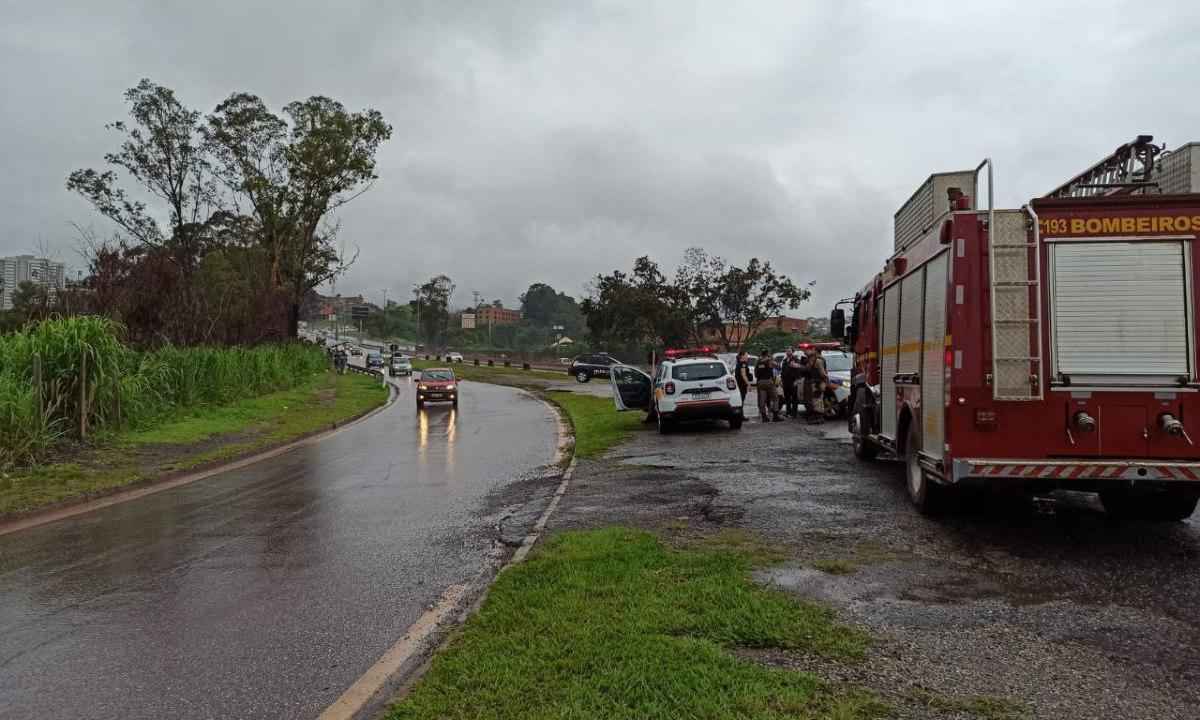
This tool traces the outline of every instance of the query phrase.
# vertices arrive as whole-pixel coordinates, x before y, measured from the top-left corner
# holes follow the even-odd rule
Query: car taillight
[[[664,387],[665,394],[674,394],[676,390],[675,384],[672,382],[667,382]]]
[[[726,385],[727,389],[732,391],[736,389],[736,384],[735,380],[731,377],[727,377]]]

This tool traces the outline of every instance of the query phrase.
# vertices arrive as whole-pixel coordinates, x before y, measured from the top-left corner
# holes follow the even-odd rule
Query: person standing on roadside
[[[799,359],[790,347],[786,352],[781,371],[781,379],[783,387],[784,404],[786,408],[786,414],[790,419],[798,416],[799,394],[798,383],[801,377]]]
[[[757,391],[757,399],[760,415],[763,422],[777,421],[781,420],[778,407],[775,375],[776,365],[767,349],[762,348],[754,369]]]
[[[809,348],[806,353],[809,359],[805,393],[806,418],[809,423],[824,423],[824,397],[825,389],[828,378],[825,362],[816,348]]]
[[[749,355],[745,350],[741,350],[737,355],[734,370],[735,379],[741,396],[742,404],[742,413],[744,419],[744,410],[745,400],[751,383],[750,372]]]

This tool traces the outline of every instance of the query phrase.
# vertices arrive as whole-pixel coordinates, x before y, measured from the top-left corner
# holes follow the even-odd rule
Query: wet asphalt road
[[[54,524],[0,538],[0,718],[314,718],[368,668],[452,584],[476,582],[494,566],[496,511],[488,496],[511,491],[555,458],[556,418],[541,402],[509,388],[465,382],[459,412],[438,404],[416,413],[410,383],[401,378],[398,401],[385,411],[322,442],[297,449],[272,460]]]
[[[918,698],[931,696],[962,701],[981,696],[1016,702],[1022,711],[985,717],[1181,720],[1200,719],[1200,513],[1184,523],[1118,523],[1105,516],[1093,495],[1063,493],[1055,515],[1037,514],[1028,504],[1000,500],[966,503],[941,518],[922,517],[909,506],[899,462],[856,462],[844,425],[807,426],[794,422],[760,424],[752,406],[742,431],[730,431],[721,423],[689,427],[665,437],[647,429],[603,459],[583,461],[549,526],[562,529],[621,524],[648,527],[670,534],[746,528],[790,558],[757,574],[760,581],[833,607],[842,621],[865,629],[875,640],[864,663],[844,666],[807,656],[763,652],[757,660],[871,688],[896,708],[897,717],[946,720],[982,716],[932,707]]]

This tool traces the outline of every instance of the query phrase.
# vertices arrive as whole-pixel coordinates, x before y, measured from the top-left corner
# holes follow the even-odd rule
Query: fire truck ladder
[[[1040,237],[1036,214],[1030,206],[1018,211],[994,211],[992,188],[992,167],[990,159],[985,159],[976,170],[988,167],[988,223],[992,352],[993,366],[992,378],[993,398],[999,401],[1029,401],[1042,399],[1041,314],[1041,296]],[[1032,219],[1032,243],[1030,239],[1030,219]]]
[[[1158,183],[1151,180],[1156,159],[1166,146],[1153,145],[1153,135],[1138,135],[1133,141],[1120,145],[1112,153],[1089,168],[1048,193],[1045,197],[1088,197],[1138,193],[1158,189]]]

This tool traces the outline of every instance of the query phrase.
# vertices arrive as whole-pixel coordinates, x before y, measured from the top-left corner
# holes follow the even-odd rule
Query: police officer
[[[824,421],[824,397],[828,376],[825,363],[818,348],[807,348],[808,364],[805,383],[804,401],[806,408],[806,418],[809,423],[820,423]]]
[[[792,419],[798,416],[799,395],[798,384],[801,380],[799,359],[790,347],[786,352],[781,371],[781,378],[783,389],[784,403],[786,407],[786,415]]]
[[[762,348],[754,370],[757,389],[757,399],[762,422],[781,421],[777,399],[777,392],[775,376],[776,364],[773,360],[770,353],[766,348]]]

